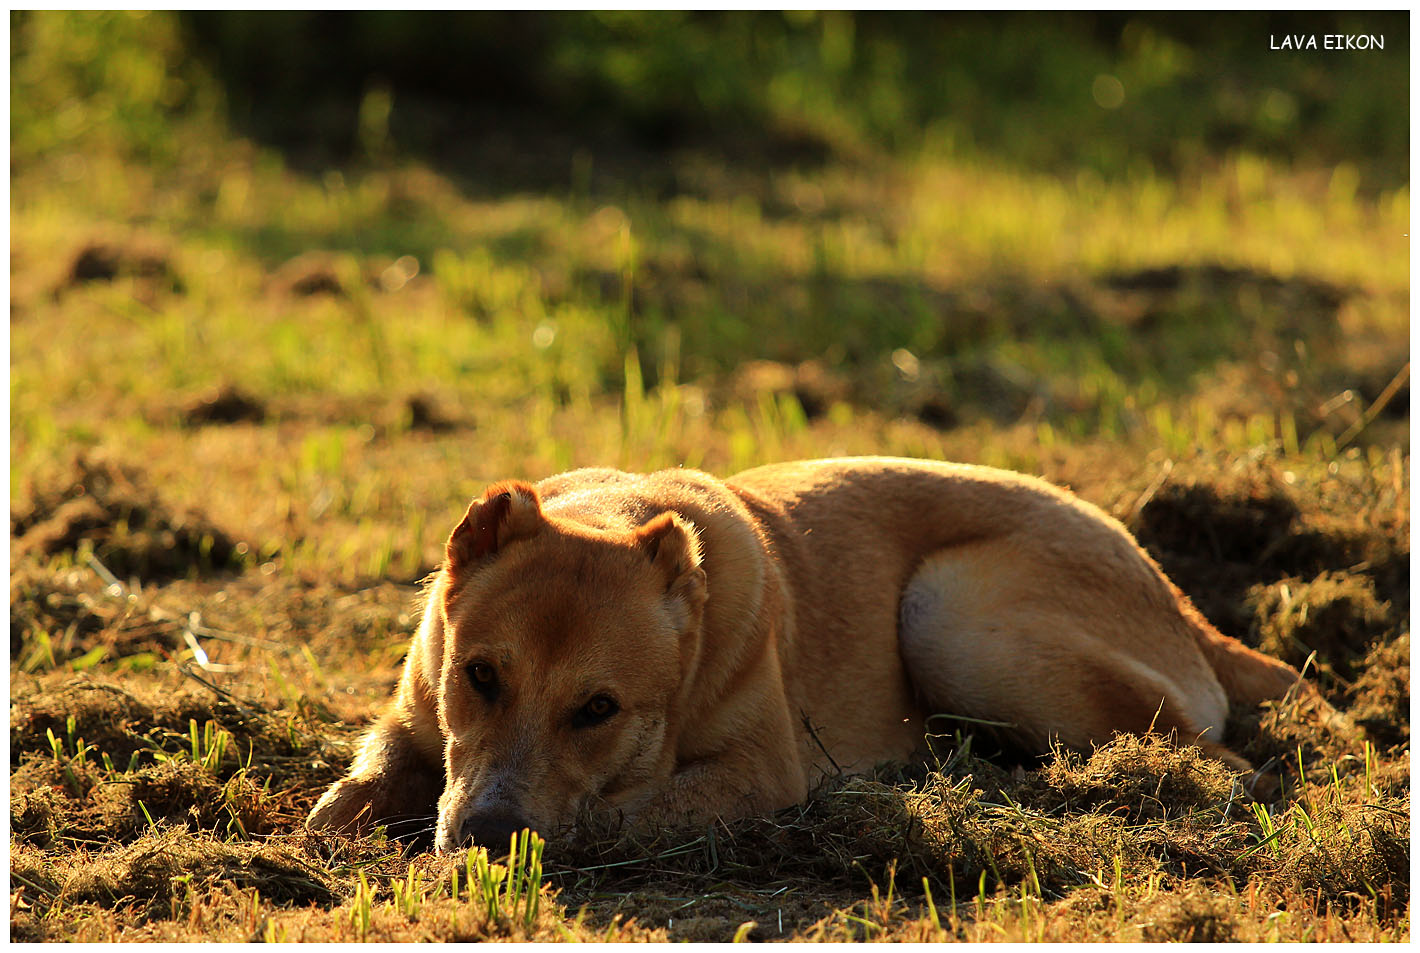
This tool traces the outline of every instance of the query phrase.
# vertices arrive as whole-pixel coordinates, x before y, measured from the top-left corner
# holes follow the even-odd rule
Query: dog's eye
[[[499,686],[496,673],[490,665],[484,662],[475,662],[468,665],[466,671],[474,688],[491,701],[497,695]]]
[[[597,695],[591,699],[574,715],[573,722],[575,727],[587,727],[604,721],[616,714],[619,710],[617,703],[611,698],[605,695]]]

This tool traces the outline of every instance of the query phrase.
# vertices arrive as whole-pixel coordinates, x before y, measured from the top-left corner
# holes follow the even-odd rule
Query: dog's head
[[[549,834],[589,807],[635,809],[667,780],[674,765],[675,703],[694,663],[707,589],[696,530],[682,517],[665,511],[632,529],[601,529],[544,513],[536,489],[522,482],[495,485],[473,504],[448,541],[442,603],[427,610],[442,612],[444,633],[439,712],[445,739],[446,788],[439,804],[437,847],[446,853],[470,842],[497,848],[524,825]]]

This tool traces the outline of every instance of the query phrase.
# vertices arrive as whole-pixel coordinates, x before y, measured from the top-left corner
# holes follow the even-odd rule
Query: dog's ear
[[[706,573],[702,567],[702,555],[699,536],[694,524],[677,514],[669,511],[660,514],[639,528],[634,535],[636,544],[659,572],[664,582],[667,594],[685,610],[685,624],[702,609],[707,595]]]
[[[481,497],[471,503],[463,519],[451,534],[446,547],[446,566],[454,573],[495,555],[511,540],[534,535],[544,522],[539,495],[532,485],[519,481],[508,481],[490,486]]]
[[[668,586],[673,583],[683,574],[700,566],[701,556],[698,534],[693,524],[676,513],[668,511],[660,514],[637,529],[635,535],[637,545],[664,575]]]

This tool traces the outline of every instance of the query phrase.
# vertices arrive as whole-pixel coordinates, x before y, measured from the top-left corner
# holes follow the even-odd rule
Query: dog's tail
[[[1223,634],[1210,624],[1185,595],[1174,586],[1174,593],[1203,653],[1213,670],[1227,697],[1230,708],[1234,710],[1252,708],[1267,700],[1280,699],[1300,683],[1306,688],[1302,675],[1285,662],[1249,647],[1238,640]]]

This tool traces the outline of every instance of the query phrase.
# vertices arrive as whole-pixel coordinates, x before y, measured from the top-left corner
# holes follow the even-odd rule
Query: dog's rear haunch
[[[412,817],[437,818],[436,846],[448,852],[470,842],[499,847],[524,825],[552,835],[580,818],[605,812],[637,825],[684,825],[782,808],[798,801],[830,770],[857,771],[920,754],[926,717],[939,712],[1009,724],[1013,742],[1043,752],[1053,740],[1082,749],[1120,732],[1170,731],[1241,771],[1251,769],[1220,738],[1230,709],[1282,696],[1300,677],[1291,668],[1215,631],[1115,520],[1072,495],[1034,478],[982,467],[886,458],[856,458],[767,465],[723,481],[690,469],[635,475],[607,469],[578,470],[542,481],[498,483],[472,504],[448,541],[446,563],[432,581],[392,706],[366,736],[348,775],[324,794],[309,817],[311,827],[350,830]]]

